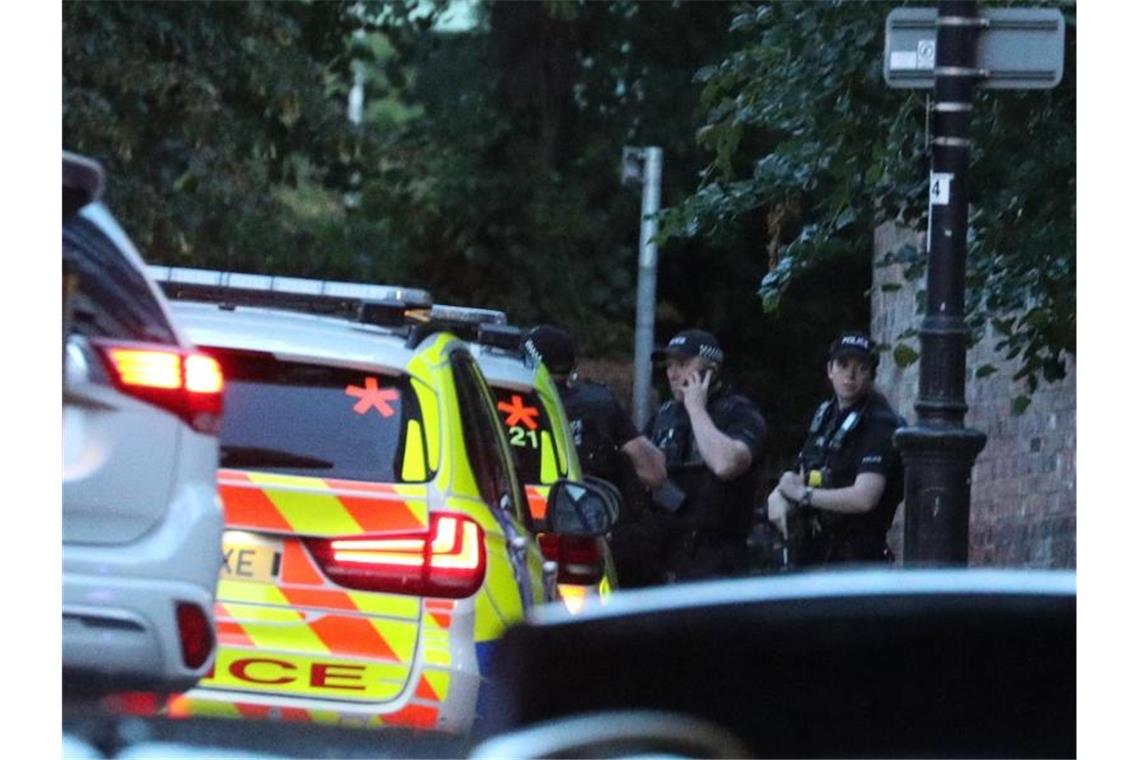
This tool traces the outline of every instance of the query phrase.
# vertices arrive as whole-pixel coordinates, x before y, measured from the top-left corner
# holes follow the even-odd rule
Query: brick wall
[[[1067,357],[1068,375],[1062,382],[1040,386],[1028,409],[1018,417],[1011,412],[1012,399],[1026,392],[1022,384],[1011,380],[1017,366],[993,348],[998,339],[990,333],[967,353],[967,425],[985,433],[989,438],[975,465],[972,489],[970,528],[970,564],[1027,567],[1074,568],[1076,563],[1076,484],[1075,465],[1076,435],[1076,357]],[[915,312],[915,295],[920,283],[906,283],[900,265],[874,269],[871,303],[873,339],[890,342],[909,328],[918,328],[922,315]],[[900,371],[891,357],[883,357],[877,383],[892,404],[913,424],[916,418],[914,406],[918,390],[918,363]],[[924,236],[886,224],[875,232],[875,260],[908,242],[922,249]],[[897,556],[901,556],[903,510],[901,506],[888,538]],[[992,364],[1000,371],[982,379],[972,377],[976,367]],[[880,286],[891,282],[902,286],[898,291],[884,292]],[[918,349],[916,338],[908,343]]]

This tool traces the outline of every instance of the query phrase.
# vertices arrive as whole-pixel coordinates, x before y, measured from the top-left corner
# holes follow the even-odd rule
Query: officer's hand
[[[708,391],[711,378],[711,372],[695,372],[683,381],[682,387],[683,401],[687,411],[691,413],[697,410],[702,410],[706,407]]]
[[[787,520],[788,511],[790,507],[790,503],[777,488],[770,494],[767,504],[767,513],[769,522],[777,527],[786,540],[788,535]]]
[[[788,499],[794,502],[799,502],[804,498],[806,489],[802,474],[786,471],[782,475],[778,484],[777,489]]]

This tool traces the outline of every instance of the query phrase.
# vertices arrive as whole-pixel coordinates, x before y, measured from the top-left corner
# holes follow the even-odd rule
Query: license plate
[[[275,582],[280,573],[282,557],[282,546],[281,541],[243,532],[227,531],[223,539],[223,561],[220,574],[220,579],[268,583]]]

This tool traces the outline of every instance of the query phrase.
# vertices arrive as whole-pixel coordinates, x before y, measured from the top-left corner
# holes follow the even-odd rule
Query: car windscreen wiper
[[[222,446],[220,463],[221,467],[285,467],[303,469],[331,469],[335,464],[323,459],[270,448],[238,446]]]

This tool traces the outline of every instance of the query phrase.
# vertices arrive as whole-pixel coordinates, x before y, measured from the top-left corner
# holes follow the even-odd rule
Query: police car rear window
[[[219,437],[221,467],[374,482],[422,482],[430,476],[422,466],[409,468],[403,460],[424,461],[421,412],[408,377],[279,360],[268,354],[222,350],[209,350],[221,362],[225,381],[223,420]]]
[[[492,388],[500,421],[504,424],[505,433],[515,458],[516,467],[521,481],[527,484],[538,484],[546,482],[542,476],[543,446],[551,446],[546,455],[552,458],[560,472],[563,468],[557,457],[557,450],[553,443],[554,435],[550,421],[536,392],[523,392],[507,388]],[[548,476],[547,481],[554,482]]]

